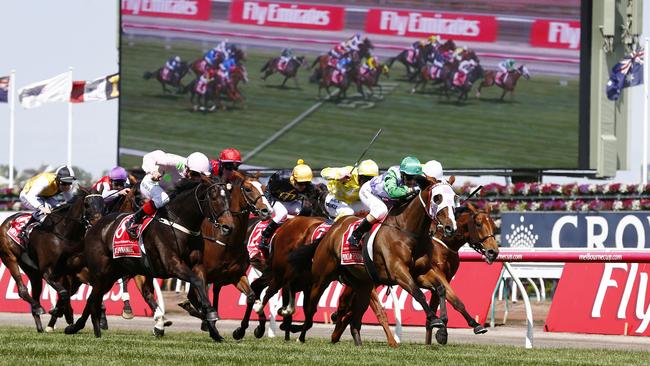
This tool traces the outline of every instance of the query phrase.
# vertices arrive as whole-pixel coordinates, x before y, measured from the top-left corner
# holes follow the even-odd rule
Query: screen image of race
[[[291,167],[300,158],[315,168],[353,164],[380,127],[383,131],[367,155],[384,168],[397,164],[403,156],[412,155],[423,161],[437,159],[448,169],[518,168],[527,169],[578,169],[580,96],[580,0],[554,0],[472,1],[469,6],[459,2],[431,1],[300,1],[288,2],[241,0],[226,1],[192,0],[172,2],[122,0],[120,54],[121,89],[119,141],[121,165],[140,166],[142,153],[158,149],[182,155],[198,150],[213,158],[226,146],[240,149],[247,165],[270,168]]]

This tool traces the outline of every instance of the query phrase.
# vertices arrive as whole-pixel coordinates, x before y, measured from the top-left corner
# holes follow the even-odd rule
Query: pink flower
[[[576,194],[578,191],[578,185],[574,183],[570,183],[570,184],[563,185],[561,188],[561,192],[563,195],[570,196]]]

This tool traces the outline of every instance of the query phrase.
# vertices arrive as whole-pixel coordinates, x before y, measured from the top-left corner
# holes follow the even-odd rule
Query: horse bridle
[[[486,251],[484,247],[484,242],[490,238],[495,238],[494,234],[491,234],[484,237],[478,237],[478,231],[476,225],[475,218],[482,212],[476,212],[472,214],[471,223],[467,225],[470,226],[469,234],[470,238],[469,237],[468,245],[473,249],[480,254],[485,255]]]
[[[51,213],[47,216],[52,216],[67,220],[73,221],[82,224],[87,231],[92,225],[86,215],[85,209],[81,218],[72,218],[56,213],[64,208],[71,206],[68,202],[53,209]],[[86,199],[92,197],[96,197],[98,196],[103,198],[101,194],[87,194],[83,199],[85,204]]]
[[[250,198],[246,193],[243,186],[243,181],[239,186],[240,192],[241,192],[246,204],[246,208],[238,212],[230,211],[232,215],[239,215],[251,213],[258,217],[262,216],[261,209],[258,209],[256,205],[259,200],[264,198],[264,194],[261,194],[255,199]]]
[[[218,229],[222,229],[223,225],[217,221],[224,213],[229,212],[229,206],[217,214],[215,214],[215,210],[211,203],[208,205],[209,209],[209,216],[205,214],[201,203],[204,201],[209,201],[208,195],[213,188],[217,186],[227,186],[227,183],[218,183],[214,183],[207,188],[205,193],[206,199],[201,200],[198,196],[198,190],[201,185],[197,185],[194,191],[195,200],[198,206],[201,213],[214,227]]]

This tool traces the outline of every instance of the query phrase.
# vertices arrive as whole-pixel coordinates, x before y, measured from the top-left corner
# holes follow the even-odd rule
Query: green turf
[[[74,336],[59,333],[37,334],[30,328],[1,328],[0,335],[0,365],[58,365],[67,364],[90,365],[195,365],[279,365],[284,364],[307,365],[369,365],[373,364],[394,365],[525,365],[646,365],[650,363],[650,352],[583,349],[539,349],[527,350],[522,347],[494,345],[467,345],[427,346],[420,344],[402,344],[396,349],[390,349],[382,342],[365,342],[363,348],[355,348],[350,340],[332,346],[326,339],[309,339],[305,344],[265,338],[258,340],[250,336],[239,342],[229,340],[221,344],[213,343],[205,333],[184,333],[168,332],[163,339],[156,339],[147,332],[113,330],[104,332],[102,338],[96,340],[90,328]]]
[[[368,156],[375,159],[383,168],[395,164],[405,155],[413,154],[423,160],[438,159],[448,168],[526,167],[535,168],[575,168],[577,164],[578,142],[578,80],[534,75],[530,81],[520,80],[514,100],[496,102],[501,92],[494,87],[485,90],[480,101],[472,95],[467,103],[449,102],[431,91],[413,95],[409,94],[410,85],[402,80],[404,72],[402,66],[395,66],[389,78],[382,82],[394,84],[393,90],[382,100],[374,100],[372,107],[358,98],[351,99],[358,107],[350,109],[350,103],[327,102],[268,148],[250,160],[251,164],[272,167],[292,166],[297,158],[303,158],[315,167],[353,163],[377,129],[383,128],[384,132]],[[242,86],[247,98],[246,107],[205,114],[192,112],[188,96],[163,95],[159,84],[154,80],[145,81],[142,77],[143,71],[159,68],[169,56],[177,54],[188,60],[196,59],[202,52],[200,44],[177,41],[169,51],[161,41],[136,37],[129,46],[125,37],[121,57],[122,90],[121,103],[120,146],[141,150],[162,149],[184,155],[197,150],[213,155],[224,147],[234,146],[246,153],[316,103],[317,85],[308,83],[308,70],[301,70],[298,89],[290,80],[285,90],[277,88],[281,80],[279,76],[272,76],[265,83],[260,80],[258,70],[269,57],[277,55],[277,51],[249,50],[247,66],[251,83]],[[132,158],[122,161],[127,165],[137,163],[137,159]],[[568,85],[562,86],[560,80],[566,80]],[[307,55],[310,62],[314,55]]]

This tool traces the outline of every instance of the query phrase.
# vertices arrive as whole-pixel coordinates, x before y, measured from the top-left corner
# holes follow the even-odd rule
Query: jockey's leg
[[[381,220],[388,214],[388,210],[385,204],[377,197],[372,194],[371,189],[370,182],[366,182],[360,189],[359,196],[363,203],[370,208],[370,212],[353,232],[349,239],[350,245],[358,246],[363,235],[370,230],[372,226],[376,221]]]
[[[261,241],[259,247],[260,250],[269,251],[269,243],[271,238],[277,229],[287,218],[288,212],[285,206],[280,201],[274,202],[272,207],[274,212],[273,216],[267,227],[264,230],[261,235]]]
[[[127,224],[127,232],[132,239],[136,239],[138,235],[137,232],[139,227],[143,220],[146,215],[153,215],[156,211],[156,207],[153,200],[149,200],[133,215]]]

